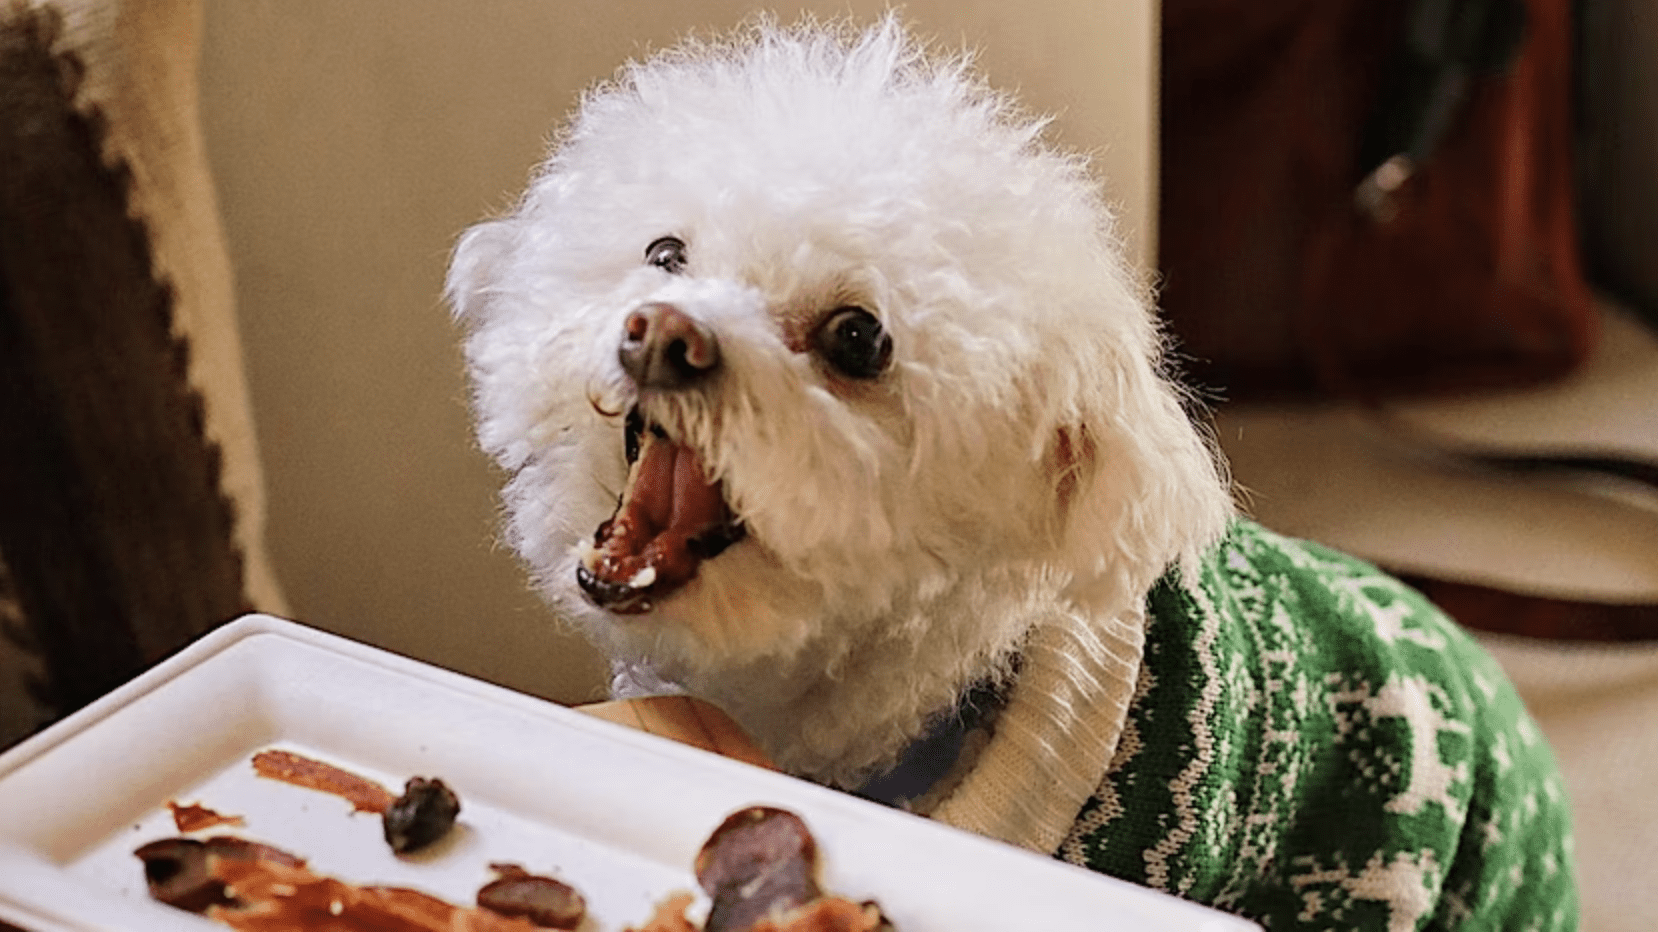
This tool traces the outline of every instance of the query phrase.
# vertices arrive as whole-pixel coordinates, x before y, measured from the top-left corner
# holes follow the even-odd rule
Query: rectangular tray
[[[877,898],[900,932],[1004,932],[1008,929],[1225,932],[1258,928],[1237,918],[833,791],[596,719],[547,702],[279,619],[253,614],[218,630],[99,701],[0,756],[0,919],[30,930],[203,930],[223,927],[150,900],[134,849],[153,839],[179,835],[166,803],[197,804],[246,819],[246,827],[214,830],[270,843],[307,859],[314,870],[356,883],[408,886],[469,906],[494,862],[512,862],[571,883],[587,897],[590,915],[581,932],[616,932],[645,920],[668,892],[696,889],[690,866],[701,843],[728,813],[752,804],[776,805],[800,813],[819,840],[827,889],[853,899]],[[269,746],[289,749],[339,765],[399,792],[408,776],[441,776],[463,799],[457,830],[428,853],[398,859],[384,844],[378,816],[355,814],[341,798],[256,777],[251,755]]]

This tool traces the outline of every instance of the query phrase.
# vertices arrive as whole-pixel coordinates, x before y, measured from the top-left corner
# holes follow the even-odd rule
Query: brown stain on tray
[[[246,825],[245,820],[241,815],[225,815],[197,803],[183,804],[170,800],[166,804],[172,815],[175,825],[180,832],[191,833],[224,826],[238,827]]]

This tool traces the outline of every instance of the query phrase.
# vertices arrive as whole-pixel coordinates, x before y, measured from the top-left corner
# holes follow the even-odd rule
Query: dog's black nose
[[[677,389],[689,385],[706,376],[718,366],[720,358],[718,341],[713,331],[668,303],[653,302],[642,305],[629,314],[624,325],[624,335],[618,352],[621,366],[640,388]]]

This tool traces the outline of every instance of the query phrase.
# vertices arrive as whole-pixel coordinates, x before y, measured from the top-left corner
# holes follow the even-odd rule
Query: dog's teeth
[[[572,549],[579,562],[590,571],[596,570],[601,557],[599,549],[591,540],[582,537]]]
[[[657,576],[656,568],[651,565],[646,565],[636,572],[627,585],[634,589],[643,589],[654,583]]]

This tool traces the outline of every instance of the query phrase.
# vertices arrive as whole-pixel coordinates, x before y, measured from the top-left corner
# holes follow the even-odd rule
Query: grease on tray
[[[238,815],[225,815],[199,804],[181,804],[170,799],[166,804],[171,812],[175,825],[180,832],[189,833],[220,827],[239,827],[245,825],[245,819]]]

